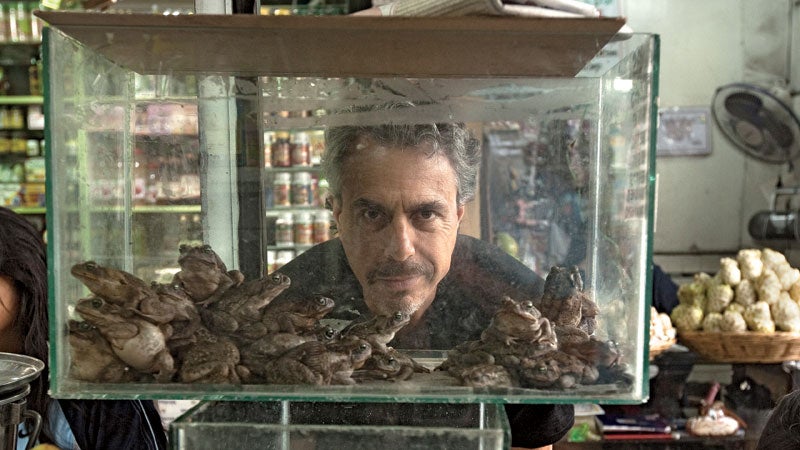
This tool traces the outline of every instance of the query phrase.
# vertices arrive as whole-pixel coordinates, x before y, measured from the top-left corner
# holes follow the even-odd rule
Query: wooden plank
[[[37,15],[53,27],[122,66],[141,74],[186,73],[222,74],[245,76],[269,75],[273,76],[384,77],[395,76],[418,77],[574,77],[618,31],[625,22],[621,19],[538,19],[511,17],[364,17],[342,16],[164,15],[36,11]]]

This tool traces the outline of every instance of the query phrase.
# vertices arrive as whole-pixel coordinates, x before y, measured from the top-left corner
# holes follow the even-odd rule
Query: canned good
[[[273,205],[277,207],[284,207],[291,206],[292,203],[290,194],[291,192],[291,175],[287,172],[279,172],[275,174],[273,189]]]
[[[297,172],[292,175],[291,192],[291,204],[299,206],[307,206],[311,204],[311,174],[308,172]]]
[[[284,213],[279,215],[276,221],[275,230],[275,242],[277,246],[291,246],[294,244],[293,237],[294,232],[293,227],[293,217],[291,213]]]

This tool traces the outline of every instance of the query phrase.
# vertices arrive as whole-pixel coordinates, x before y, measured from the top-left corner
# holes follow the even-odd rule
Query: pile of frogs
[[[216,384],[305,384],[312,385],[349,384],[378,380],[401,381],[431,371],[406,354],[388,346],[397,332],[411,321],[409,315],[402,312],[365,319],[336,330],[319,322],[334,308],[334,300],[321,295],[285,301],[275,298],[290,286],[291,280],[280,272],[248,281],[238,270],[229,270],[209,245],[180,246],[179,269],[170,283],[148,283],[130,273],[89,261],[74,265],[70,272],[92,292],[92,296],[78,300],[74,310],[81,320],[69,320],[70,376],[76,380],[107,383],[144,382],[170,382]],[[465,342],[450,350],[446,359],[436,369],[454,378],[458,384],[475,387],[508,387],[566,389],[581,385],[614,382],[626,371],[616,345],[593,338],[599,308],[584,289],[578,268],[553,267],[545,280],[544,293],[537,303],[506,298],[478,340]]]
[[[271,301],[290,286],[291,279],[279,273],[248,281],[238,270],[229,270],[209,245],[198,246],[180,246],[180,269],[169,284],[147,283],[130,273],[88,261],[74,265],[70,272],[93,293],[90,297],[78,300],[74,310],[82,320],[69,320],[70,376],[78,380],[109,383],[130,382],[170,382],[224,384],[255,383],[282,384],[351,384],[372,379],[406,380],[414,373],[429,371],[404,354],[386,345],[409,320],[409,315],[399,312],[389,316],[378,316],[349,326],[339,332],[318,322],[335,307],[332,299],[319,295],[298,301]]]
[[[626,368],[622,361],[622,355],[615,342],[597,340],[594,335],[599,308],[588,293],[584,292],[582,279],[577,267],[567,268],[554,266],[545,278],[544,293],[535,306],[533,301],[518,302],[508,297],[504,298],[502,305],[478,340],[463,343],[448,352],[448,358],[436,369],[446,371],[463,385],[475,387],[514,387],[551,389],[566,389],[581,385],[616,382],[624,378]]]

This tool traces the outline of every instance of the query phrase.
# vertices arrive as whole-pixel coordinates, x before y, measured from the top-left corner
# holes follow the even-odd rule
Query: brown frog
[[[374,380],[386,380],[390,381],[405,380],[409,378],[413,375],[413,368],[401,364],[398,360],[386,353],[373,353],[361,368],[353,371],[351,378],[359,382]]]
[[[392,348],[387,345],[394,337],[397,332],[410,322],[410,314],[399,311],[389,315],[377,315],[365,321],[352,323],[343,329],[341,333],[344,336],[356,336],[366,340],[371,344],[373,353],[386,353]]]
[[[370,356],[372,350],[368,342],[358,338],[343,338],[327,344],[317,341],[309,341],[289,350],[277,359],[265,365],[263,375],[266,382],[274,384],[309,384],[318,385],[339,384],[351,384],[356,383],[351,377],[353,370],[359,369]]]
[[[161,328],[146,320],[137,317],[124,308],[105,301],[98,297],[93,297],[79,300],[76,306],[76,311],[83,319],[96,327],[109,343],[113,352],[128,365],[142,373],[154,373],[157,382],[166,382],[170,380],[175,372],[174,361],[166,346],[166,337]]]
[[[229,339],[223,336],[214,335],[206,329],[202,328],[196,332],[196,342],[184,353],[181,367],[179,371],[180,381],[186,383],[229,384],[238,384],[250,377],[250,371],[240,364],[240,355],[238,347]]]
[[[596,304],[584,290],[584,284],[578,268],[574,266],[570,268],[553,266],[545,279],[544,292],[538,306],[546,317],[555,325],[580,327],[589,334],[593,333],[596,326],[596,317],[599,313],[599,309]]]
[[[270,303],[263,310],[262,322],[268,333],[292,333],[296,334],[313,329],[317,325],[319,320],[329,313],[335,305],[333,299],[317,294],[307,298],[296,300],[289,300]]]
[[[127,272],[109,267],[102,266],[93,261],[82,262],[71,267],[71,274],[80,280],[92,293],[108,302],[134,309],[138,307],[142,300],[156,296],[148,284],[134,275]]]
[[[279,357],[289,350],[306,342],[315,341],[327,343],[332,341],[338,337],[338,333],[332,328],[328,326],[319,326],[313,330],[299,335],[290,333],[276,333],[268,334],[248,344],[241,348],[241,363],[256,376],[261,377],[267,369],[265,367]]]
[[[481,364],[470,366],[464,369],[459,373],[458,377],[462,385],[473,387],[510,387],[518,385],[513,375],[506,367],[495,364]]]
[[[503,300],[501,307],[494,315],[488,327],[482,332],[481,340],[485,342],[500,342],[507,346],[520,342],[525,343],[534,343],[544,336],[550,336],[551,332],[549,320],[542,318],[541,314],[531,301],[518,302],[506,296]]]
[[[533,387],[542,388],[557,388],[566,389],[571,388],[578,384],[593,384],[597,379],[599,371],[578,357],[559,351],[553,351],[537,358],[529,359],[523,359],[520,368],[520,377]],[[543,373],[543,367],[547,369],[547,373]]]
[[[114,353],[108,342],[93,325],[87,322],[70,320],[68,324],[69,332],[70,355],[71,355],[69,372],[71,377],[78,380],[93,382],[116,383],[137,381],[137,374]]]
[[[240,285],[244,280],[244,275],[238,270],[228,270],[225,264],[209,245],[192,246],[186,245],[180,245],[180,255],[178,260],[181,270],[173,277],[173,282],[178,283],[190,296],[196,302],[201,305],[208,305],[218,301],[225,292],[232,287]]]
[[[141,315],[154,321],[170,323],[174,331],[169,338],[168,346],[171,350],[194,342],[193,335],[202,325],[200,316],[195,305],[185,291],[177,284],[173,283],[163,284],[154,283],[150,286],[158,296],[158,302],[149,300],[141,302],[139,310]]]
[[[262,311],[273,299],[290,286],[291,280],[285,275],[275,273],[269,276],[247,282],[228,290],[219,300],[200,310],[201,316],[205,325],[216,332],[227,333],[233,333],[249,324],[259,324],[262,316]],[[251,332],[255,337],[259,337],[259,333]],[[260,335],[267,334],[263,331]]]

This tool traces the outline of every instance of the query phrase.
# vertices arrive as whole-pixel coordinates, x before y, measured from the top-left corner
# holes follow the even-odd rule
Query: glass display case
[[[654,180],[654,141],[658,38],[647,34],[617,34],[623,22],[617,19],[419,18],[107,15],[103,14],[41,12],[49,27],[45,36],[48,196],[47,212],[51,268],[51,387],[55,397],[442,403],[631,403],[647,398],[647,351]],[[371,319],[357,307],[361,287],[336,278],[350,269],[346,261],[326,253],[340,244],[331,223],[325,176],[319,168],[329,130],[351,125],[368,126],[388,123],[406,125],[459,123],[484,145],[477,199],[467,204],[459,244],[467,241],[475,267],[453,263],[438,292],[470,293],[480,304],[451,299],[450,309],[433,305],[443,326],[417,332],[427,344],[407,347],[397,339],[376,344],[374,331],[356,346],[350,322]],[[303,316],[303,328],[274,325],[286,310],[314,301],[325,311]],[[295,259],[279,269],[277,253],[286,251]],[[517,324],[536,334],[514,335]],[[324,364],[307,356],[319,350]]]

